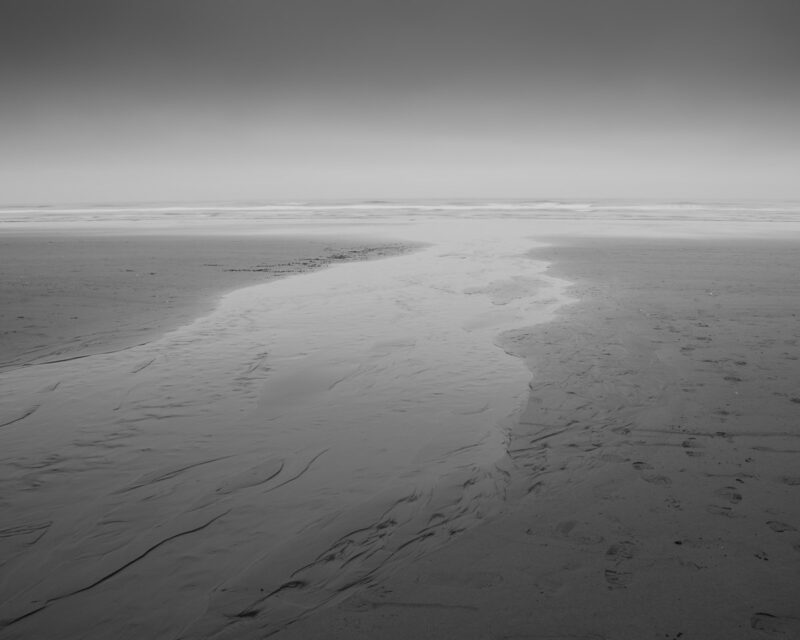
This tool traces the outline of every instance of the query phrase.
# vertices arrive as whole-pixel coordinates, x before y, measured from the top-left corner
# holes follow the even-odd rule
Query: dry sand
[[[534,255],[556,261],[552,272],[574,281],[579,303],[566,307],[558,321],[510,336],[506,346],[525,356],[534,372],[530,401],[508,445],[514,464],[515,496],[508,502],[504,514],[464,533],[446,547],[411,564],[332,607],[297,622],[275,636],[282,639],[351,638],[659,639],[686,640],[800,638],[800,322],[800,244],[781,240],[692,240],[582,239],[554,239],[554,246]]]
[[[10,232],[0,238],[0,369],[116,350],[139,344],[210,311],[222,294],[237,288],[270,280],[281,276],[306,272],[336,262],[388,255],[401,251],[399,245],[365,239],[353,240],[325,235],[284,236],[168,233],[159,235],[131,232],[63,231],[57,235],[50,232]]]

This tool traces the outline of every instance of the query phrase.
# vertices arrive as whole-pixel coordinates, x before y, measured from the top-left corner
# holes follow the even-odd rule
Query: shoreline
[[[38,231],[0,236],[3,278],[0,288],[3,309],[0,313],[0,371],[37,364],[118,351],[149,342],[212,311],[223,296],[237,289],[319,269],[335,263],[387,257],[415,249],[414,245],[385,238],[338,237],[324,234],[262,235],[195,235],[188,233],[163,236],[117,232],[85,235],[76,231],[59,234]]]
[[[795,464],[800,410],[797,311],[800,245],[795,240],[687,240],[562,237],[532,255],[555,262],[549,273],[572,280],[580,301],[562,309],[556,321],[537,327],[516,343],[534,373],[529,402],[508,445],[516,474],[515,490],[502,515],[468,531],[448,545],[328,609],[301,620],[277,634],[281,638],[523,637],[630,638],[750,638],[795,637],[800,631],[795,602],[800,561],[800,483]]]

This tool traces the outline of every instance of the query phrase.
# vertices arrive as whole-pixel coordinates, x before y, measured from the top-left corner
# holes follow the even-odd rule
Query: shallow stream
[[[565,283],[544,274],[547,265],[524,255],[536,244],[515,225],[483,220],[449,220],[385,227],[390,237],[431,243],[422,250],[385,260],[346,264],[229,293],[212,314],[144,346],[60,363],[39,364],[1,374],[2,459],[0,478],[3,500],[1,637],[26,637],[59,629],[59,637],[260,637],[398,563],[440,544],[499,508],[506,486],[506,435],[527,397],[530,370],[499,346],[501,333],[547,320],[565,301]]]

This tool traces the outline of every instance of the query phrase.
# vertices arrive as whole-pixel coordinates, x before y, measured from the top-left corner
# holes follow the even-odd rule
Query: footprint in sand
[[[666,476],[655,474],[647,474],[643,473],[640,477],[647,482],[659,486],[669,486],[672,484],[672,480]],[[653,466],[646,462],[642,461],[632,463],[633,468],[639,471],[652,470]]]
[[[635,555],[636,549],[635,545],[629,541],[623,541],[613,544],[607,549],[606,554],[608,558],[619,562],[632,559]]]
[[[766,524],[774,531],[778,533],[797,531],[796,527],[789,524],[776,521],[768,521]]]
[[[643,474],[642,477],[645,481],[658,486],[668,486],[672,484],[671,478],[661,475],[647,474]]]
[[[579,544],[590,545],[602,543],[604,540],[603,536],[593,533],[586,533],[579,529],[577,534],[573,534],[573,530],[580,524],[576,521],[571,520],[564,521],[556,525],[554,529],[557,535],[562,538],[568,539]]]
[[[715,491],[715,495],[726,500],[732,504],[737,504],[742,501],[742,495],[737,491],[735,487],[726,486],[722,488]]]
[[[620,571],[616,569],[607,569],[604,573],[604,577],[610,589],[626,589],[632,580],[633,575],[629,572]]]
[[[694,437],[690,437],[682,442],[681,445],[684,449],[687,456],[692,457],[699,457],[704,455],[704,452],[700,450],[702,446]]]
[[[784,637],[791,637],[795,638],[800,637],[800,618],[789,616],[780,616],[762,612],[757,612],[751,618],[751,628],[769,633],[780,634]]]
[[[636,549],[635,545],[629,541],[621,541],[610,546],[606,552],[606,557],[610,560],[614,562],[614,567],[604,570],[604,577],[610,589],[625,589],[629,585],[633,578],[632,572],[624,570],[624,565],[626,561],[630,560],[634,557]]]

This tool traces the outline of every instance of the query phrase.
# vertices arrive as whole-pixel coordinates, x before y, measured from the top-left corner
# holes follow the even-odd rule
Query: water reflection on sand
[[[233,625],[236,637],[259,636],[359,583],[398,560],[438,545],[498,507],[505,487],[505,432],[526,400],[530,371],[499,345],[501,333],[547,320],[565,300],[565,282],[545,275],[546,265],[526,257],[535,227],[512,222],[430,219],[409,224],[393,219],[381,231],[389,237],[429,242],[428,248],[387,260],[349,264],[237,291],[225,297],[214,313],[149,344],[123,351],[4,372],[0,418],[3,428],[4,555],[2,620],[11,635],[59,631],[59,637],[107,637],[120,632],[208,637]],[[276,226],[266,232],[297,233],[299,226]],[[343,233],[377,232],[347,225]]]

